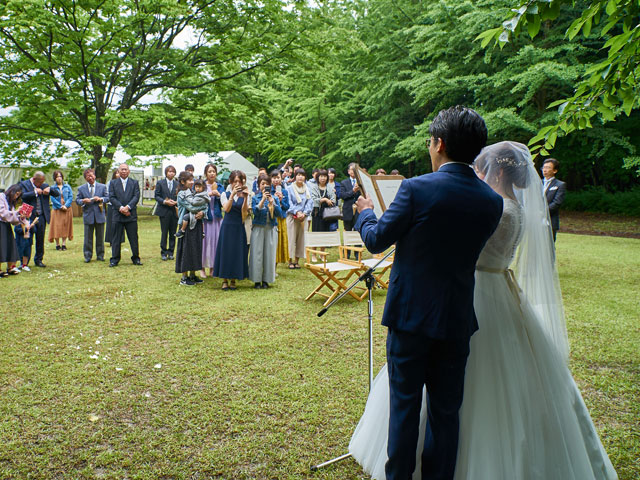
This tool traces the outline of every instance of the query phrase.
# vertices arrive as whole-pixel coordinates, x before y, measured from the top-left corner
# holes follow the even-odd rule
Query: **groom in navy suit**
[[[356,226],[369,252],[380,253],[396,243],[396,250],[382,322],[388,328],[387,355],[390,390],[390,409],[387,462],[385,468],[388,480],[409,480],[415,468],[423,385],[428,391],[428,419],[422,456],[422,478],[426,480],[452,479],[455,471],[459,424],[458,412],[462,403],[465,370],[471,336],[478,328],[473,306],[475,264],[483,247],[496,228],[502,213],[502,198],[476,176],[470,165],[487,142],[487,130],[483,119],[473,110],[458,106],[440,112],[431,124],[429,146],[433,173],[403,181],[393,202],[379,220],[373,212],[373,202],[367,197],[359,198],[356,205],[360,213]]]

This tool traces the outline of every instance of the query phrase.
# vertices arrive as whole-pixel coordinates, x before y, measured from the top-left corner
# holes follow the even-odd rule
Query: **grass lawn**
[[[172,262],[161,262],[159,254],[159,223],[155,217],[140,217],[141,268],[128,263],[128,243],[119,268],[108,268],[106,263],[82,262],[82,223],[75,218],[76,237],[66,252],[57,251],[48,244],[44,260],[48,267],[0,280],[2,307],[0,331],[0,479],[102,479],[367,479],[352,458],[312,474],[308,466],[346,453],[350,436],[363,410],[367,393],[367,305],[348,298],[320,319],[321,299],[303,300],[316,282],[306,270],[290,271],[280,266],[274,289],[254,291],[248,279],[234,292],[221,292],[219,279],[208,279],[201,287],[180,287]],[[640,392],[639,381],[640,239],[558,235],[558,257],[572,348],[571,367],[620,479],[632,480],[640,476]],[[375,291],[375,371],[384,363],[385,329],[379,325],[385,294]]]

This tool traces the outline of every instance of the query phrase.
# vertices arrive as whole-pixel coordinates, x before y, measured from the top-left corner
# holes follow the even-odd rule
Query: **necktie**
[[[93,199],[94,193],[94,186],[92,185],[91,184],[89,190],[90,194],[90,198],[91,196]]]

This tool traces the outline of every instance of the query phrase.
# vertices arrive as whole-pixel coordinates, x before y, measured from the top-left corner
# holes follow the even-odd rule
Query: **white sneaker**
[[[31,270],[27,265],[22,265],[21,270],[28,272],[32,271]]]

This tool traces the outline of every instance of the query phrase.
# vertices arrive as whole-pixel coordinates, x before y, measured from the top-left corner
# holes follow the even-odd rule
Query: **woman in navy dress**
[[[241,280],[249,277],[248,260],[248,247],[244,220],[249,212],[249,204],[248,200],[249,190],[245,184],[246,176],[242,171],[235,170],[230,173],[229,180],[232,189],[221,197],[222,204],[225,214],[220,231],[218,245],[216,249],[213,276],[223,279],[222,290],[236,290],[236,280]]]

